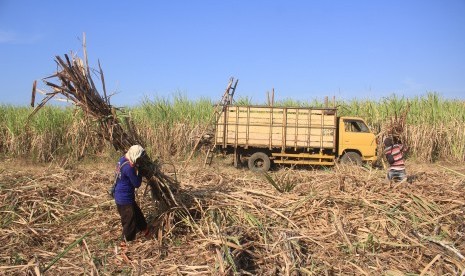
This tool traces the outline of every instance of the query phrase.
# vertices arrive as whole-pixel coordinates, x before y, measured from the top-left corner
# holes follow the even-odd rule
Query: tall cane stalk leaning
[[[32,94],[35,99],[36,91],[45,95],[41,102],[37,105],[29,116],[29,119],[51,99],[56,96],[64,96],[68,102],[72,102],[76,107],[81,108],[85,115],[89,117],[98,123],[100,127],[98,129],[100,135],[106,140],[110,142],[117,151],[124,153],[128,150],[131,145],[138,144],[144,146],[141,140],[138,136],[134,125],[128,119],[124,120],[127,131],[123,128],[121,120],[117,116],[118,109],[110,104],[110,98],[106,92],[103,72],[99,62],[99,70],[91,70],[88,65],[85,44],[85,35],[83,42],[84,54],[84,60],[74,56],[69,57],[66,53],[63,58],[57,55],[54,60],[57,64],[57,72],[51,76],[47,77],[43,79],[44,84],[49,87],[52,91],[42,91],[33,86]],[[161,171],[157,161],[152,159],[146,154],[141,161],[140,172],[147,182],[151,189],[153,199],[159,202],[159,214],[171,210],[176,209],[179,205],[174,195],[178,189],[178,184],[176,180],[165,174]],[[102,96],[98,91],[92,78],[91,72],[100,77],[104,95]]]

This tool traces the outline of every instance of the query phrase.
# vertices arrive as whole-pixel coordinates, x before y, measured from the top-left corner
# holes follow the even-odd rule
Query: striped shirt
[[[390,167],[389,170],[404,170],[405,166],[403,154],[402,149],[403,151],[403,145],[401,144],[394,144],[393,146],[387,147],[384,151],[384,153],[389,162],[389,160],[388,155],[392,155],[394,163],[390,163]]]

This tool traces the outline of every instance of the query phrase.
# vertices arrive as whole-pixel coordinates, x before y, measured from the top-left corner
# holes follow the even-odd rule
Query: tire
[[[266,154],[262,152],[257,152],[248,158],[248,166],[251,171],[258,172],[265,172],[269,170],[270,168],[271,162],[267,154]]]
[[[352,165],[362,166],[362,159],[361,157],[358,153],[354,152],[347,152],[341,157],[340,162],[341,164]]]

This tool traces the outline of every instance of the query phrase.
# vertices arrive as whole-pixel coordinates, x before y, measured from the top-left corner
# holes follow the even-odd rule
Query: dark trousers
[[[117,205],[117,209],[120,215],[123,229],[122,238],[127,241],[131,241],[135,239],[137,232],[147,229],[147,223],[143,214],[137,203],[127,205]]]

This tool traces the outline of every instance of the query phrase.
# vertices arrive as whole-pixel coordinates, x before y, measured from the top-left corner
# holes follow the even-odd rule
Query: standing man
[[[389,164],[389,167],[387,175],[388,179],[397,182],[403,181],[406,177],[405,165],[403,153],[405,151],[404,146],[400,143],[395,143],[392,137],[389,136],[384,139],[384,153]]]
[[[141,210],[135,200],[135,188],[139,188],[142,182],[142,176],[138,174],[138,159],[145,154],[145,150],[139,145],[132,145],[125,155],[120,158],[115,172],[117,175],[114,197],[118,212],[121,218],[122,230],[122,241],[121,246],[126,247],[126,241],[131,241],[135,239],[137,232],[141,231],[147,236],[149,233],[146,220]]]

